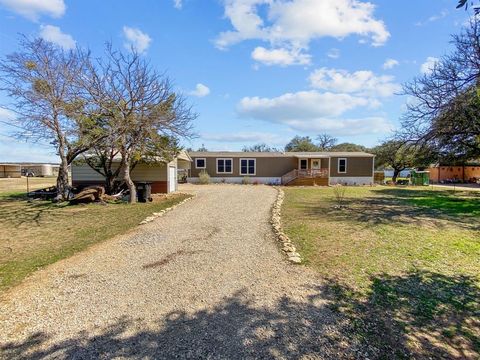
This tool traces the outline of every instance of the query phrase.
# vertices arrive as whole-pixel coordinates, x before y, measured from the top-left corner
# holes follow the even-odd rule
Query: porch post
[[[331,156],[329,156],[328,161],[328,186],[332,185],[331,184],[330,179],[331,181]]]

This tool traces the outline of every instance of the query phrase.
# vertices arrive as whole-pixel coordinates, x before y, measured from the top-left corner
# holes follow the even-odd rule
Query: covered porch
[[[282,185],[286,185],[297,186],[301,185],[310,186],[314,185],[323,186],[328,186],[329,182],[329,174],[330,158],[327,156],[298,154],[300,155],[295,156],[297,159],[297,167],[288,173],[282,176]]]

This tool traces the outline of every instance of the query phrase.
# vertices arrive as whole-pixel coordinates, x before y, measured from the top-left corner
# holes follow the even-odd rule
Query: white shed
[[[148,182],[152,183],[152,193],[170,193],[177,190],[177,169],[179,160],[184,161],[189,161],[189,156],[183,151],[170,162],[140,163],[135,166],[131,173],[131,177],[134,182]],[[77,163],[72,165],[71,169],[72,185],[76,187],[81,187],[93,185],[103,185],[105,180],[104,177],[97,172],[85,163]]]

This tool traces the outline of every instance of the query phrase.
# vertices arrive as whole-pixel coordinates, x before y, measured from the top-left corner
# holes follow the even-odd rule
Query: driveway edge
[[[281,222],[281,209],[284,199],[285,195],[283,190],[278,187],[274,187],[277,191],[277,196],[272,208],[272,215],[271,222],[275,235],[277,239],[282,245],[282,249],[286,254],[289,261],[294,264],[301,264],[302,260],[300,254],[297,252],[295,247],[288,236],[287,236],[283,230]]]
[[[172,210],[188,201],[192,200],[196,195],[197,194],[185,193],[175,193],[175,195],[189,195],[189,197],[188,197],[176,204],[172,206],[158,212],[154,212],[151,216],[149,216],[140,222],[139,225],[143,225],[148,223],[151,222],[157,218],[162,216],[166,213]]]

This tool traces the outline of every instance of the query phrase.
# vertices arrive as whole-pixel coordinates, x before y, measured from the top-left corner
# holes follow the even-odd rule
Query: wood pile
[[[112,196],[105,193],[105,188],[102,186],[89,186],[81,191],[81,192],[75,195],[70,201],[71,204],[89,203],[94,202],[104,202],[108,200],[116,200],[122,194]]]

